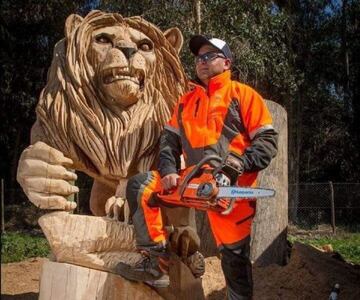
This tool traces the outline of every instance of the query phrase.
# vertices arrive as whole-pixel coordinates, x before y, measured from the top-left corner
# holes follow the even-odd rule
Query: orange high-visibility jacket
[[[231,80],[231,71],[227,71],[214,77],[209,81],[207,89],[200,85],[194,84],[193,89],[181,97],[175,108],[171,119],[166,126],[161,138],[159,162],[159,171],[162,177],[168,174],[177,172],[179,168],[179,158],[182,153],[187,167],[196,164],[205,156],[215,154],[224,157],[228,151],[233,151],[241,155],[244,161],[245,173],[239,179],[239,185],[254,186],[258,171],[267,167],[271,160],[276,155],[277,147],[277,134],[272,125],[272,119],[264,101],[260,95],[249,86]]]

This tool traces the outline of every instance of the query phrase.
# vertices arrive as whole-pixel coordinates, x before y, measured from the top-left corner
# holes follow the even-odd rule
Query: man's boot
[[[142,282],[146,283],[151,286],[160,288],[169,286],[170,282],[168,274],[170,256],[165,246],[160,244],[156,246],[147,247],[143,247],[139,250],[141,254],[140,260],[133,265],[129,265],[124,263],[119,263],[116,267],[115,271],[118,274],[129,280]]]

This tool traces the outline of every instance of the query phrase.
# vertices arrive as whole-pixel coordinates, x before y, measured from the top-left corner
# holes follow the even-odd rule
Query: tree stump
[[[286,259],[286,237],[288,221],[288,160],[287,147],[288,143],[287,138],[287,114],[284,108],[275,102],[266,100],[267,105],[272,114],[274,127],[279,132],[278,149],[277,156],[274,158],[269,167],[260,173],[258,179],[258,187],[275,189],[276,193],[275,197],[262,199],[257,201],[257,209],[252,228],[251,259],[256,265],[263,266],[275,263],[278,264],[284,264]],[[217,250],[205,212],[197,212],[197,227],[201,242],[200,252],[206,257],[215,255]]]
[[[276,193],[275,197],[262,199],[257,201],[256,214],[252,227],[251,258],[257,266],[264,266],[275,263],[282,265],[286,263],[287,249],[288,202],[288,154],[287,115],[285,109],[277,103],[270,101],[266,101],[268,107],[271,112],[273,119],[273,124],[279,135],[277,155],[268,168],[261,172],[258,178],[258,185],[261,187],[274,189]]]

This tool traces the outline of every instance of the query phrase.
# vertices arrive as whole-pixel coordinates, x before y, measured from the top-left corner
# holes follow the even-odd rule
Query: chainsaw
[[[165,204],[194,208],[200,210],[209,210],[218,212],[224,215],[230,214],[233,209],[236,202],[246,200],[256,200],[256,198],[271,197],[275,196],[275,191],[271,189],[256,188],[233,186],[220,186],[215,175],[219,173],[220,168],[215,166],[210,162],[220,162],[220,167],[224,160],[216,155],[211,155],[204,158],[196,165],[181,171],[179,181],[177,187],[169,191],[162,191],[156,195]]]

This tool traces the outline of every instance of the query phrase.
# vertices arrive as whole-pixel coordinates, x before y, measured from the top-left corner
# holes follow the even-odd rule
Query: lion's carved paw
[[[71,159],[64,156],[62,152],[42,142],[38,142],[26,148],[22,153],[19,161],[17,173],[17,180],[32,203],[38,207],[44,209],[49,209],[72,210],[76,208],[76,203],[67,200],[67,197],[75,193],[79,192],[79,188],[72,184],[77,178],[76,173],[70,169],[73,163]]]
[[[117,220],[121,220],[123,217],[123,213],[125,201],[125,199],[120,197],[112,196],[106,201],[105,208],[106,216],[113,219]]]

